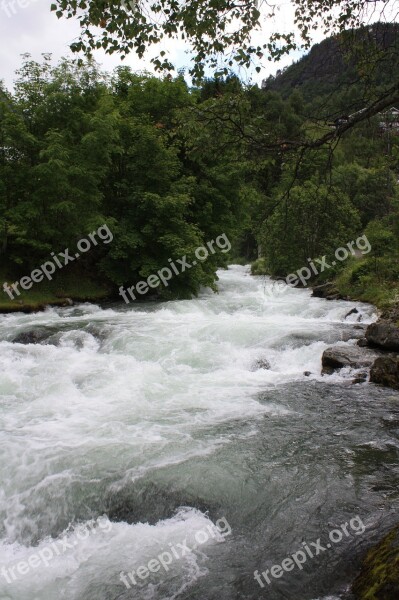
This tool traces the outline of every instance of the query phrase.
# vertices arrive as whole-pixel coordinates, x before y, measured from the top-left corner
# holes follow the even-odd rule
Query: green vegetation
[[[109,298],[112,294],[112,288],[104,283],[102,283],[91,278],[91,274],[75,268],[70,270],[56,274],[52,281],[45,280],[28,291],[21,290],[21,294],[13,300],[7,299],[8,295],[4,294],[0,303],[0,308],[2,312],[24,311],[34,311],[43,309],[46,305],[62,306],[66,306],[71,298],[84,302],[99,301]],[[8,273],[4,269],[0,269],[0,281],[14,282],[12,274]]]
[[[361,571],[353,585],[352,590],[357,600],[390,600],[399,596],[399,526],[397,526],[377,545],[370,549],[365,559],[362,564]]]
[[[302,267],[308,267],[308,259],[316,259],[326,255],[330,266],[336,249],[341,247],[365,234],[371,246],[371,250],[363,255],[351,257],[314,277],[310,282],[314,284],[330,280],[341,295],[373,303],[382,308],[397,300],[399,292],[399,246],[398,241],[399,199],[396,175],[397,163],[393,155],[384,153],[385,136],[381,134],[379,141],[381,146],[367,166],[357,152],[353,151],[350,163],[346,157],[348,144],[353,145],[354,133],[348,138],[341,141],[332,160],[323,173],[319,166],[307,167],[303,179],[299,173],[294,186],[284,198],[282,187],[271,196],[281,193],[281,200],[273,209],[259,228],[257,238],[262,249],[263,261],[263,272],[275,276],[284,277]],[[369,136],[376,135],[377,125],[370,124]],[[399,137],[392,139],[393,149],[398,148]]]
[[[382,113],[338,136],[333,146],[308,147],[284,155],[281,160],[279,175],[267,190],[267,197],[258,213],[259,221],[253,213],[253,229],[256,233],[256,239],[262,250],[262,263],[257,262],[253,269],[254,273],[264,273],[285,278],[289,274],[308,265],[308,259],[318,259],[325,254],[330,265],[335,250],[365,233],[371,245],[371,251],[361,256],[351,257],[309,281],[315,284],[330,280],[336,290],[344,296],[371,302],[384,309],[398,301],[399,283],[399,119]],[[355,74],[364,65],[353,58],[347,65],[338,40],[334,38],[322,42],[303,59],[287,69],[276,78],[268,78],[265,94],[280,94],[285,103],[292,106],[301,122],[301,133],[304,128],[309,136],[330,117],[331,123],[337,116],[361,109],[365,102],[365,82]],[[379,69],[370,72],[368,96],[379,93],[389,78],[398,79],[399,73],[395,50],[399,43],[399,27],[395,25],[381,27],[378,23],[370,32],[371,41],[370,51],[378,43],[383,51]]]
[[[239,148],[220,154],[205,145],[217,135],[214,125],[203,126],[192,112],[201,103],[201,90],[189,90],[182,76],[160,80],[148,75],[136,75],[127,68],[119,68],[111,79],[102,74],[93,62],[80,66],[65,60],[55,67],[51,66],[49,56],[40,64],[25,56],[13,96],[4,91],[4,100],[0,106],[0,244],[1,268],[10,283],[17,281],[66,248],[74,255],[77,242],[105,224],[113,235],[113,243],[93,245],[88,253],[80,256],[78,271],[69,265],[55,275],[55,282],[35,284],[31,290],[11,300],[1,288],[0,308],[19,307],[26,302],[35,305],[54,300],[58,288],[65,289],[65,296],[79,299],[103,297],[105,292],[115,294],[120,285],[132,285],[167,266],[169,259],[177,260],[186,255],[188,263],[193,261],[195,249],[224,234],[233,240],[247,222],[248,205],[254,192],[246,174],[248,170]],[[201,286],[215,287],[217,267],[226,265],[226,255],[219,251],[155,290],[160,297],[189,297],[198,293]]]
[[[251,274],[256,276],[257,275],[265,275],[267,274],[267,270],[266,263],[264,258],[257,258],[251,265]]]
[[[123,57],[133,52],[141,59],[149,48],[156,51],[152,62],[159,71],[172,70],[173,66],[168,57],[168,46],[160,43],[174,39],[184,39],[191,50],[191,63],[189,71],[195,81],[203,79],[205,68],[210,66],[217,76],[226,75],[234,65],[249,67],[254,64],[257,71],[261,71],[260,62],[264,56],[271,60],[277,60],[294,49],[310,48],[314,30],[324,31],[325,36],[340,34],[360,27],[362,23],[370,21],[368,6],[358,0],[293,0],[294,21],[292,31],[278,30],[258,45],[254,44],[253,33],[266,21],[275,17],[275,7],[259,0],[247,0],[243,3],[232,0],[139,0],[83,0],[55,0],[50,6],[58,18],[77,18],[81,27],[80,38],[71,44],[72,51],[85,53],[89,57],[94,49],[103,48],[109,55],[118,52]],[[387,15],[396,15],[394,0],[385,0],[382,7],[374,6],[373,17],[380,11],[381,19],[386,21]]]
[[[25,55],[13,95],[3,89],[0,107],[0,263],[9,283],[17,281],[67,247],[73,254],[78,241],[105,224],[113,234],[112,244],[98,244],[74,263],[55,275],[54,283],[37,285],[13,301],[1,290],[0,308],[23,303],[41,304],[59,297],[58,289],[65,290],[65,297],[94,299],[117,294],[119,286],[132,286],[184,256],[192,263],[195,249],[225,233],[232,243],[232,255],[238,262],[257,260],[252,272],[284,277],[325,255],[330,258],[337,249],[365,234],[373,247],[369,253],[349,259],[318,275],[310,284],[332,279],[340,293],[386,306],[398,297],[399,223],[399,135],[395,127],[381,127],[386,115],[379,114],[343,132],[325,119],[329,110],[359,109],[364,93],[364,77],[353,83],[354,74],[365,67],[359,58],[345,65],[345,52],[334,40],[321,44],[316,55],[310,54],[261,88],[244,84],[234,75],[205,80],[190,89],[183,76],[159,78],[120,67],[110,76],[103,74],[94,62],[63,61],[54,67],[47,55],[40,64]],[[399,43],[399,27],[389,26],[384,38],[378,24],[365,35],[363,28],[357,36],[360,50],[384,51],[380,69],[369,72],[369,99],[380,95],[391,77],[399,75],[394,50]],[[197,294],[202,285],[216,289],[216,268],[227,266],[227,255],[219,251],[153,291],[161,298],[186,298]],[[336,89],[325,85],[324,73],[313,70],[324,58],[330,69],[340,71],[332,77]],[[328,145],[318,143],[327,130],[335,134]],[[339,56],[329,62],[331,47]],[[387,42],[393,59],[387,62]],[[390,64],[389,78],[383,69]]]

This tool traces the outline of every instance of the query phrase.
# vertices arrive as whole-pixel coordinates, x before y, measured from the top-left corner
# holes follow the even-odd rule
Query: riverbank
[[[327,280],[326,273],[305,283],[313,290],[311,296],[328,300],[342,300],[354,302],[366,302],[376,307],[379,312],[378,322],[369,326],[365,332],[365,337],[359,340],[357,350],[353,348],[343,356],[341,347],[337,346],[328,349],[323,355],[322,362],[324,370],[335,371],[347,366],[356,369],[363,367],[367,367],[362,375],[364,382],[368,377],[371,382],[395,389],[399,389],[399,289],[396,281],[385,279],[379,276],[370,269],[370,259],[366,257],[357,257],[349,262],[344,268]],[[261,258],[251,264],[251,275],[268,275],[265,259]],[[281,288],[276,286],[276,294],[281,293]],[[379,356],[371,351],[376,350]],[[335,273],[332,269],[328,273]]]
[[[59,273],[50,281],[46,280],[28,290],[20,290],[20,294],[11,299],[3,288],[3,282],[14,282],[18,277],[13,277],[3,269],[0,273],[0,313],[4,314],[16,312],[30,313],[44,310],[49,306],[61,307],[69,306],[75,302],[90,302],[97,303],[112,298],[114,293],[110,285],[93,279],[87,272],[75,269]]]
[[[348,261],[344,268],[338,271],[331,269],[306,283],[314,290],[314,296],[334,300],[340,299],[370,303],[377,307],[381,311],[387,311],[399,306],[399,287],[397,279],[390,279],[382,277],[370,271],[370,261],[367,257],[357,258]],[[251,275],[271,275],[264,259],[260,258],[251,264]]]
[[[370,382],[399,390],[399,305],[397,297],[397,288],[385,282],[379,289],[376,282],[371,285],[352,285],[350,279],[350,272],[344,270],[335,280],[315,287],[312,296],[326,298],[330,300],[340,299],[371,302],[381,310],[378,321],[367,328],[362,346],[383,351],[384,354],[376,359],[370,369]],[[374,546],[369,549],[362,562],[360,571],[352,586],[352,591],[356,600],[397,600],[399,596],[399,525],[397,525]]]

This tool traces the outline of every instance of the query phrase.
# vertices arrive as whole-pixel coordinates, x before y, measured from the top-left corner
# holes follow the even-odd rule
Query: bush
[[[266,265],[266,261],[265,258],[259,258],[251,264],[251,274],[254,275],[264,275],[268,274]]]

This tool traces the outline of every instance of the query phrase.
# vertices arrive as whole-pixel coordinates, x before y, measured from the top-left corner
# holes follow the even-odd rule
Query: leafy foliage
[[[52,68],[49,55],[39,64],[26,55],[17,81],[15,95],[8,98],[14,110],[5,107],[0,117],[0,246],[3,262],[12,273],[27,272],[49,258],[51,252],[75,247],[76,242],[104,223],[108,224],[115,238],[110,246],[100,245],[79,259],[83,269],[98,279],[104,278],[113,285],[132,284],[168,265],[169,259],[194,258],[194,250],[224,233],[231,238],[241,229],[240,218],[245,215],[251,187],[245,180],[246,165],[236,148],[227,155],[210,156],[200,137],[215,135],[213,126],[201,127],[201,135],[194,118],[192,128],[185,120],[200,100],[197,91],[190,92],[182,77],[161,80],[151,76],[134,74],[128,68],[118,69],[109,81],[91,60],[82,66],[67,60]],[[158,290],[163,295],[185,297],[196,294],[201,286],[215,286],[217,268],[226,262],[225,254],[218,252],[171,281],[168,288]]]
[[[253,45],[253,33],[260,25],[263,20],[271,19],[274,15],[275,7],[259,0],[248,0],[240,2],[233,0],[124,0],[56,0],[51,7],[58,17],[74,18],[78,17],[81,29],[81,38],[70,47],[77,52],[82,51],[89,55],[94,49],[102,48],[109,54],[119,52],[122,58],[134,51],[141,59],[147,50],[163,41],[180,38],[186,40],[191,48],[193,56],[190,72],[195,81],[202,80],[207,64],[220,75],[227,75],[233,65],[250,66],[254,61],[260,71],[259,62],[266,53],[268,60],[276,59],[298,47],[310,48],[313,30],[321,27],[326,35],[337,34],[360,26],[367,15],[367,5],[361,0],[292,0],[295,11],[295,30],[291,32],[276,31],[264,44]],[[165,50],[161,50],[152,61],[158,70],[172,70],[173,66],[168,58]],[[388,0],[382,4],[388,13],[393,0]]]
[[[254,272],[284,276],[366,232],[374,248],[361,262],[348,262],[348,275],[338,274],[346,284],[369,289],[397,282],[397,268],[399,228],[398,209],[399,137],[383,129],[378,115],[338,135],[333,124],[321,125],[315,117],[327,118],[321,107],[334,111],[361,97],[360,88],[352,87],[352,96],[323,87],[317,78],[306,79],[306,89],[296,85],[287,88],[246,86],[234,75],[211,77],[190,90],[183,76],[158,78],[145,74],[138,74],[123,66],[110,77],[104,75],[93,60],[80,63],[64,60],[54,68],[48,55],[38,64],[26,55],[18,76],[14,95],[2,90],[4,101],[0,106],[0,253],[10,273],[25,274],[48,258],[49,252],[63,250],[106,222],[115,236],[111,245],[97,247],[80,259],[83,271],[114,286],[132,285],[185,255],[190,263],[195,249],[225,232],[232,242],[234,255],[251,261],[260,256]],[[164,297],[186,297],[198,293],[201,286],[215,287],[217,267],[226,265],[227,255],[218,253],[172,280],[169,286],[157,290]],[[331,148],[318,143],[318,136],[330,131]],[[386,85],[385,73],[379,73],[379,81]],[[291,77],[289,68],[282,76]],[[344,77],[353,69],[350,63]]]

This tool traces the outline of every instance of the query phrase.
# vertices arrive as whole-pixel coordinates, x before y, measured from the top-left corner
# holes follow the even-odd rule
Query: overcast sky
[[[55,61],[63,56],[71,56],[68,45],[79,36],[79,27],[76,20],[57,19],[54,13],[50,12],[51,0],[0,0],[0,79],[4,80],[7,88],[11,89],[15,75],[15,70],[21,65],[21,54],[28,52],[32,55],[33,59],[40,61],[42,53],[51,52]],[[258,43],[264,43],[271,31],[287,32],[292,29],[293,19],[293,9],[289,1],[280,0],[280,6],[273,24],[269,20],[261,32],[255,34],[254,41]],[[106,69],[110,71],[120,64],[130,65],[134,70],[152,69],[149,61],[150,53],[146,59],[140,60],[134,55],[128,56],[122,64],[117,55],[107,56],[101,51],[97,51],[94,56],[99,63]],[[190,61],[183,42],[173,41],[167,43],[172,62],[179,67],[188,66]],[[259,75],[253,77],[253,81],[260,81],[283,66],[289,64],[299,55],[284,58],[278,65],[265,61],[265,67]],[[240,73],[245,78],[249,78],[250,74]]]

